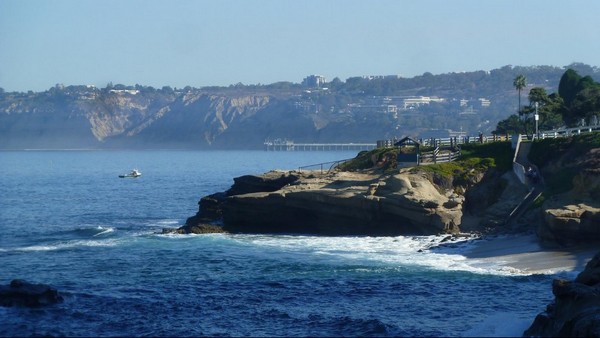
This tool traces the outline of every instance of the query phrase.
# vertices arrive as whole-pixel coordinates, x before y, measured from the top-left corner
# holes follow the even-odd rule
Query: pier
[[[266,151],[331,151],[354,150],[370,150],[375,149],[377,145],[374,143],[297,143],[287,140],[278,140],[274,141],[265,141],[264,146]]]

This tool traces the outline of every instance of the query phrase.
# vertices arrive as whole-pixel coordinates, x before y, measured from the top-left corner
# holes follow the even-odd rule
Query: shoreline
[[[468,259],[483,264],[497,265],[516,270],[528,274],[535,274],[578,273],[584,270],[587,263],[600,249],[592,244],[579,245],[571,247],[545,247],[539,243],[539,239],[533,234],[519,233],[495,235],[482,236],[479,240],[474,241],[474,245],[459,253]]]

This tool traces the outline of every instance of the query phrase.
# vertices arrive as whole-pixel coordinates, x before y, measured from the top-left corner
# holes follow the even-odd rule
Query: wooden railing
[[[418,165],[423,165],[441,163],[454,161],[460,157],[460,150],[441,150],[438,146],[432,151],[426,152],[422,152],[418,160]]]

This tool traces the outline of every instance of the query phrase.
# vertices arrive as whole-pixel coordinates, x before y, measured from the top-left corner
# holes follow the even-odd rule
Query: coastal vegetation
[[[423,165],[409,168],[409,172],[414,173],[423,172],[435,185],[448,188],[461,186],[463,191],[477,182],[487,173],[492,170],[499,173],[503,173],[511,169],[514,151],[511,147],[511,143],[506,141],[482,143],[470,143],[461,145],[461,155],[457,161]],[[380,148],[369,151],[362,151],[353,159],[340,164],[336,168],[341,171],[378,171],[382,173],[397,173],[397,154],[415,152],[417,148],[409,147],[394,147],[392,148]]]
[[[508,171],[512,166],[512,160],[514,152],[511,148],[511,143],[506,141],[497,141],[499,142],[479,143],[470,143],[461,145],[461,155],[457,161],[433,164],[416,167],[411,170],[415,171],[432,172],[448,179],[453,179],[455,184],[466,185],[471,182],[473,177],[484,173],[492,169],[502,172]]]
[[[545,168],[551,175],[545,175],[546,195],[551,195],[563,193],[573,189],[578,177],[583,174],[598,174],[599,170],[597,161],[592,150],[600,148],[600,133],[587,133],[570,137],[539,140],[533,143],[529,155],[529,160],[534,163],[539,167]],[[599,192],[595,192],[594,195],[598,195]]]
[[[563,74],[560,79],[557,92],[548,95],[546,88],[537,86],[530,89],[528,96],[529,105],[521,107],[520,102],[520,91],[525,85],[525,76],[519,75],[514,81],[514,85],[519,92],[519,106],[518,113],[498,122],[494,134],[522,134],[533,135],[535,122],[534,114],[538,114],[538,130],[550,130],[562,127],[572,127],[598,124],[600,116],[600,83],[594,81],[590,75],[582,76],[574,69],[569,68]]]

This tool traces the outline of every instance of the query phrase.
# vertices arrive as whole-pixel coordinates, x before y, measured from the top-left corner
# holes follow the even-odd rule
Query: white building
[[[436,102],[440,103],[445,101],[445,99],[436,97],[420,96],[418,97],[413,97],[405,98],[403,102],[403,105],[404,109],[417,108],[421,106],[422,105],[427,105],[431,103],[432,102]]]
[[[326,83],[326,79],[324,76],[318,75],[312,75],[305,77],[302,83],[305,87],[313,88],[317,88],[321,87],[322,84]]]

